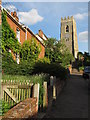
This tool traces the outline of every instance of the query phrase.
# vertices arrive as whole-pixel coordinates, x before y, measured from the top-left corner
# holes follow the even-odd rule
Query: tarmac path
[[[88,118],[88,82],[84,80],[82,76],[77,74],[78,75],[73,74],[73,76],[72,74],[68,80],[67,79],[67,83],[66,85],[60,94],[57,98],[55,102],[53,102],[53,104],[50,110],[51,111],[48,111],[44,117],[45,118]]]

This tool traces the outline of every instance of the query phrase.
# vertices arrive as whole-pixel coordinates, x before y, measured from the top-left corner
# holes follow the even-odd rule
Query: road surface
[[[82,76],[77,74],[77,76],[75,73],[73,76],[72,74],[68,80],[67,79],[67,84],[64,88],[62,92],[60,93],[55,102],[53,102],[52,108],[50,110],[44,117],[45,118],[88,118],[88,83],[84,80]]]

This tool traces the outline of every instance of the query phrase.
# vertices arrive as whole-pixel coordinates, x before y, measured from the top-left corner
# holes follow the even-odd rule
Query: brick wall
[[[45,52],[45,48],[42,44],[41,46],[41,51],[39,55],[39,58],[44,58]]]
[[[16,23],[18,22],[13,21],[11,17],[8,15],[7,16],[7,21],[13,31],[16,33],[17,27],[19,29],[20,33],[20,41],[22,45],[25,40],[25,30]]]
[[[37,99],[35,98],[29,98],[27,99],[26,99],[22,102],[21,102],[7,112],[3,117],[5,119],[10,119],[11,118],[15,120],[18,118],[20,119],[21,118],[28,118],[35,117],[36,119],[38,110],[37,107],[38,109],[37,104],[38,106],[37,101]]]
[[[16,31],[17,27],[20,31],[20,41],[22,46],[23,43],[26,39],[26,30],[23,29],[25,28],[23,28],[16,22],[14,22],[16,21],[11,18],[13,17],[9,17],[11,16],[7,14],[7,21],[13,31],[16,33]],[[28,30],[27,31],[27,40],[29,40],[33,38],[31,37],[35,37],[37,41],[38,42],[36,43],[41,45],[41,51],[39,55],[39,58],[43,58],[45,54],[45,48],[37,38]]]
[[[27,40],[31,40],[33,36],[32,35],[27,29]]]

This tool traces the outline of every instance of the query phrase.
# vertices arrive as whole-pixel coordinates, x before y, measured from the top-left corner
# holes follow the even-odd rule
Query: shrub
[[[53,63],[49,63],[51,64],[47,63],[37,62],[34,67],[34,69],[33,74],[40,73],[38,74],[43,73],[47,73],[47,74],[55,76],[60,78],[61,79],[66,79],[67,75],[67,70],[59,64]]]
[[[43,58],[38,60],[38,62],[45,63],[50,63],[50,59],[46,57]]]

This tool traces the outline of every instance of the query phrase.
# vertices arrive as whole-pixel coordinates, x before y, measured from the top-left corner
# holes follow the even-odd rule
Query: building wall
[[[44,58],[45,52],[45,48],[42,44],[41,46],[41,51],[39,55],[39,58]]]
[[[22,45],[25,40],[25,33],[26,35],[25,31],[26,30],[24,30],[16,23],[7,15],[7,21],[13,31],[16,33],[17,27],[20,31],[20,41]]]
[[[76,23],[74,19],[73,20],[73,24],[74,28],[73,26],[74,36],[74,54],[75,58],[77,58],[78,50],[78,45],[77,34]]]
[[[41,51],[39,55],[39,58],[43,58],[45,54],[45,48],[41,43],[30,31],[26,30],[23,30],[25,29],[21,27],[16,23],[18,22],[13,21],[11,17],[8,15],[7,16],[7,21],[13,31],[16,33],[16,31],[17,27],[20,31],[20,38],[21,46],[26,39],[29,40],[33,38],[31,37],[35,37],[37,41],[38,42],[36,43],[41,45]],[[14,58],[15,60],[15,55]],[[27,35],[26,36],[26,34],[27,34]]]
[[[27,29],[27,40],[31,40],[33,36]]]

